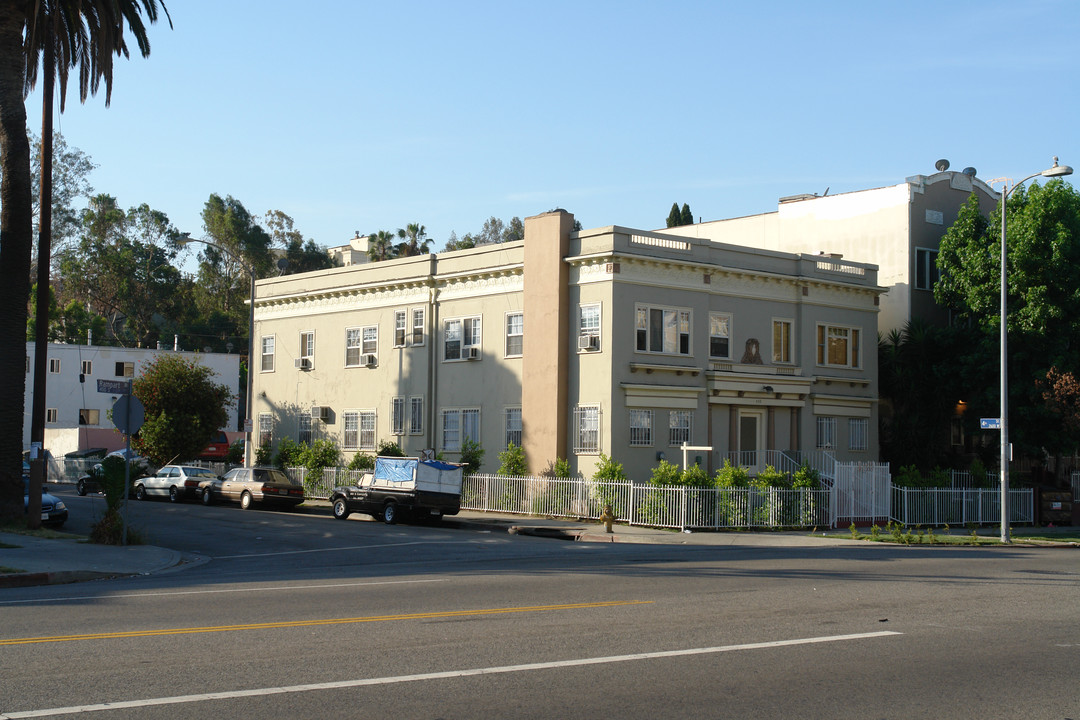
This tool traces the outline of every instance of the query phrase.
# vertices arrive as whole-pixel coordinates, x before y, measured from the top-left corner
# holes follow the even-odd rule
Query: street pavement
[[[0,532],[0,588],[69,583],[102,578],[149,574],[182,569],[186,562],[182,552],[149,545],[117,546],[93,544],[81,537],[45,538],[15,533]],[[826,537],[821,531],[753,532],[695,532],[670,530],[615,524],[611,533],[606,532],[604,525],[596,522],[463,511],[456,516],[444,518],[443,526],[475,531],[479,530],[542,537],[568,541],[696,546],[805,547],[828,544],[865,542],[837,536]],[[307,501],[301,510],[316,513],[329,512],[329,503]]]

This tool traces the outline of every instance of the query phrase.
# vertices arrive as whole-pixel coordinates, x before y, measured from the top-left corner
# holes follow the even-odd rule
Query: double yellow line
[[[648,604],[654,601],[611,601],[592,603],[578,603],[551,605],[417,613],[360,617],[289,621],[183,628],[113,632],[22,638],[0,639],[0,646],[8,646],[92,640],[101,640],[255,630],[338,625],[361,623],[485,616],[518,613],[601,608]]]

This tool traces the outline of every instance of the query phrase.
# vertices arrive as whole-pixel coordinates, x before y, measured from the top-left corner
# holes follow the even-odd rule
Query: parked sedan
[[[68,517],[68,511],[62,500],[47,492],[47,488],[43,485],[41,499],[41,521],[42,525],[60,528],[66,521]],[[29,496],[30,480],[28,476],[24,474],[23,478],[24,490],[24,513],[29,513]]]
[[[292,509],[304,501],[303,487],[291,479],[286,473],[279,469],[266,467],[235,468],[226,473],[222,478],[204,481],[200,487],[201,498],[204,504],[210,504],[218,499],[239,502],[242,509],[250,509],[255,502]]]
[[[143,500],[151,496],[159,496],[168,497],[171,502],[177,502],[185,498],[195,498],[199,496],[201,483],[217,480],[217,476],[210,470],[201,467],[177,465],[165,465],[155,475],[139,478],[134,485],[134,492],[137,499]]]

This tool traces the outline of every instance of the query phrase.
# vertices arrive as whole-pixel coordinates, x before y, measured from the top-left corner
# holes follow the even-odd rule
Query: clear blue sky
[[[175,29],[159,22],[150,28],[151,57],[116,61],[111,108],[105,109],[103,93],[81,105],[74,93],[56,123],[68,142],[89,154],[98,167],[90,179],[96,191],[114,195],[125,209],[144,202],[166,213],[180,230],[202,237],[201,211],[210,193],[235,196],[256,216],[275,208],[293,217],[300,232],[322,245],[342,244],[354,234],[423,223],[439,251],[450,233],[476,232],[491,214],[505,220],[563,207],[588,228],[615,224],[646,229],[662,227],[672,202],[689,203],[695,216],[709,220],[775,210],[778,197],[805,192],[834,193],[896,184],[948,157],[954,170],[974,165],[981,179],[1020,178],[1049,166],[1053,155],[1080,169],[1078,133],[1080,6],[1075,0],[860,2],[409,2],[242,0],[167,0]],[[40,134],[40,93],[27,100],[29,126]]]

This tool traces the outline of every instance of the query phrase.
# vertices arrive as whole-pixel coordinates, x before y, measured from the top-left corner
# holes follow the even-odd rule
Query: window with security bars
[[[423,396],[415,396],[410,398],[410,403],[409,430],[410,434],[422,434],[424,425],[423,421],[424,409]]]
[[[834,449],[836,446],[836,417],[821,416],[816,418],[816,449]]]
[[[849,440],[849,449],[855,451],[864,451],[868,449],[868,441],[869,421],[865,418],[849,418],[848,422]]]
[[[442,414],[443,422],[443,449],[452,452],[460,451],[463,443],[466,439],[479,443],[480,431],[479,423],[480,413],[479,408],[466,408],[462,409],[444,409]]]
[[[653,445],[652,426],[653,428],[653,411],[645,409],[631,409],[629,420],[630,431],[629,436],[629,445],[633,447],[648,447]]]
[[[376,413],[373,411],[359,413],[359,448],[365,450],[375,450],[376,422]]]
[[[520,407],[509,407],[505,409],[505,447],[508,448],[512,444],[517,447],[521,447],[522,439],[522,416]]]
[[[311,445],[313,440],[312,425],[312,420],[310,412],[301,412],[298,417],[298,434],[297,439],[299,443]]]
[[[580,405],[575,407],[573,411],[574,441],[573,451],[578,454],[598,453],[600,449],[600,405]]]
[[[391,407],[391,434],[398,435],[404,434],[405,430],[405,397],[393,397]]]
[[[680,446],[685,443],[689,444],[691,440],[693,415],[691,411],[679,411],[673,410],[669,412],[669,446]]]
[[[273,438],[273,415],[270,413],[259,413],[259,447],[271,447]]]

